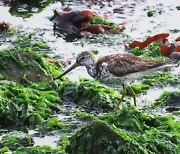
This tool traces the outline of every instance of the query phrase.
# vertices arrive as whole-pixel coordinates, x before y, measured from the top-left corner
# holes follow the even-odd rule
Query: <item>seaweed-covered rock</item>
[[[103,117],[102,120],[104,120],[108,123],[112,125],[114,125],[119,128],[122,129],[133,132],[137,132],[141,133],[147,130],[154,129],[156,129],[169,132],[170,131],[176,131],[180,129],[180,126],[178,122],[173,121],[173,118],[170,116],[163,116],[151,115],[146,112],[143,110],[139,110],[133,106],[131,105],[123,105],[122,109],[117,111],[116,113],[110,113]]]
[[[61,99],[58,94],[59,90],[58,85],[61,81],[55,81],[51,80],[53,76],[57,76],[63,71],[55,65],[50,63],[46,59],[47,56],[35,51],[39,51],[39,49],[45,49],[50,48],[42,41],[32,41],[32,39],[27,37],[24,38],[20,37],[14,41],[15,48],[8,48],[0,51],[0,106],[0,124],[2,127],[12,125],[34,125],[38,124],[42,122],[50,116],[55,111],[59,111],[59,104],[61,103]],[[16,43],[19,47],[16,47]]]
[[[77,104],[83,105],[90,108],[97,108],[107,110],[112,110],[118,101],[120,96],[119,94],[120,94],[119,92],[102,84],[97,81],[93,80],[85,79],[81,78],[83,79],[80,79],[80,83],[75,82],[71,82],[67,81],[68,82],[63,82],[62,91],[64,99],[69,98],[73,99]]]
[[[148,153],[168,153],[179,154],[180,148],[180,137],[179,139],[178,135],[168,132],[161,131],[156,129],[151,129],[141,134],[130,134],[130,137],[138,142],[143,147],[147,154]]]
[[[155,102],[153,106],[167,106],[180,107],[180,91],[175,91],[171,92],[165,91],[164,92]]]
[[[9,134],[3,137],[2,141],[0,143],[0,147],[6,147],[6,146],[11,150],[15,150],[19,147],[20,147],[24,146],[22,147],[32,146],[34,145],[34,141],[33,141],[32,137],[31,137],[28,135],[17,133],[19,134],[14,135],[16,134]]]
[[[96,121],[91,124],[83,128],[70,138],[70,143],[66,148],[66,152],[72,154],[88,154],[107,153],[145,153],[144,149],[135,141],[131,140],[130,139],[127,134],[122,131],[123,130],[117,131],[119,130],[110,126],[106,123],[102,121]]]
[[[0,51],[0,75],[4,78],[18,82],[23,82],[23,77],[30,81],[48,81],[52,79],[53,72],[55,72],[56,74],[55,70],[56,68],[59,72],[57,73],[60,73],[62,71],[54,65],[53,71],[50,63],[49,63],[43,55],[37,52],[33,52],[34,47],[33,49],[30,43],[26,46],[21,48],[20,47],[8,48]],[[32,44],[33,46],[36,44]]]
[[[164,91],[163,95],[162,93],[161,95],[152,105],[151,107],[154,108],[162,108],[163,110],[173,114],[176,117],[174,118],[179,118],[179,116],[178,116],[180,113],[180,91],[174,91],[170,92],[168,91]]]
[[[26,87],[22,85],[15,82],[9,81],[0,81],[0,125],[4,126],[9,125],[20,125],[27,124],[25,125],[33,124],[37,124],[43,122],[45,118],[46,119],[51,115],[53,111],[58,111],[60,107],[58,107],[61,102],[61,100],[58,93],[52,90],[49,84],[49,88],[46,83],[45,85],[48,87],[44,88],[38,89],[38,84],[37,82],[35,88],[35,83],[31,85]],[[42,86],[42,84],[39,84],[40,85]]]
[[[140,111],[134,107],[126,106],[122,110],[115,113],[111,113],[103,118],[102,117],[103,121],[96,120],[91,124],[84,127],[80,130],[76,132],[76,134],[69,138],[70,142],[66,147],[66,152],[73,154],[77,153],[82,154],[110,153],[137,153],[135,154],[144,153],[169,153],[178,154],[180,150],[180,133],[179,135],[180,127],[180,123],[173,120],[171,116],[152,116],[142,111]]]
[[[130,106],[123,105],[122,109],[117,111],[116,113],[110,113],[103,117],[104,120],[110,124],[112,124],[119,128],[124,129],[128,131],[142,132],[151,127],[157,127],[161,125],[161,122],[157,119],[153,117],[155,116],[151,116],[144,112],[139,110],[133,106],[130,105]]]
[[[1,66],[0,74],[11,80],[18,81],[16,82],[21,82],[22,79],[25,74],[26,76],[26,78],[31,81],[50,80],[51,78],[46,75],[42,68],[39,64],[36,59],[35,54],[26,52],[22,53],[18,52],[18,49],[14,48],[16,49],[5,50],[4,53],[1,52],[3,55],[0,56]]]
[[[145,150],[146,152],[151,153],[149,152],[160,153],[177,153],[180,149],[180,136],[178,132],[180,131],[180,125],[179,121],[174,121],[172,117],[170,116],[160,116],[150,115],[146,112],[142,110],[141,111],[137,109],[133,106],[123,106],[122,110],[120,110],[115,113],[110,113],[106,116],[103,119],[109,124],[115,126],[120,129],[126,130],[130,138],[137,141]]]

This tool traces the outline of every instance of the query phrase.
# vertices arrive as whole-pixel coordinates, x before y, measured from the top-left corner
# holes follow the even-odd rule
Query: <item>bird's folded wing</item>
[[[131,73],[144,71],[149,69],[161,66],[165,64],[166,63],[165,61],[161,61],[151,60],[143,59],[143,58],[131,55],[126,55],[124,56],[118,59],[118,57],[109,61],[108,68],[110,72],[111,73],[117,76],[123,76]]]

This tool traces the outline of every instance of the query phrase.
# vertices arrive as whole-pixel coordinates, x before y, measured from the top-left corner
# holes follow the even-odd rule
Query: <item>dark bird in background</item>
[[[5,31],[9,29],[11,24],[9,23],[7,23],[3,21],[4,22],[0,22],[0,32],[1,32]]]
[[[92,16],[93,15],[91,11],[87,10],[81,11],[69,11],[55,10],[54,12],[56,17],[55,20],[55,28],[56,26],[58,30],[63,30],[70,33],[76,33],[78,30],[79,29],[83,27],[91,20]]]

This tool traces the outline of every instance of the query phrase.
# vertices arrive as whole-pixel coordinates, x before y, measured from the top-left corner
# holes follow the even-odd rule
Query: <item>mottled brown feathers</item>
[[[99,59],[96,64],[97,67],[95,68],[99,69],[103,63],[107,63],[108,65],[109,72],[113,74],[114,75],[119,76],[123,76],[131,73],[144,71],[149,69],[161,66],[167,63],[167,61],[166,61],[148,60],[131,54],[113,54],[115,55],[111,55],[105,56]],[[98,69],[97,72],[99,71]]]

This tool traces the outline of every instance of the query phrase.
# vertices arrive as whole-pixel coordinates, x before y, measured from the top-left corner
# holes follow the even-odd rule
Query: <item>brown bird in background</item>
[[[82,28],[85,25],[91,20],[92,16],[92,12],[88,10],[80,11],[63,11],[55,10],[54,12],[56,17],[55,21],[55,25],[57,28],[57,29],[66,31],[70,33],[76,33],[78,29]]]

